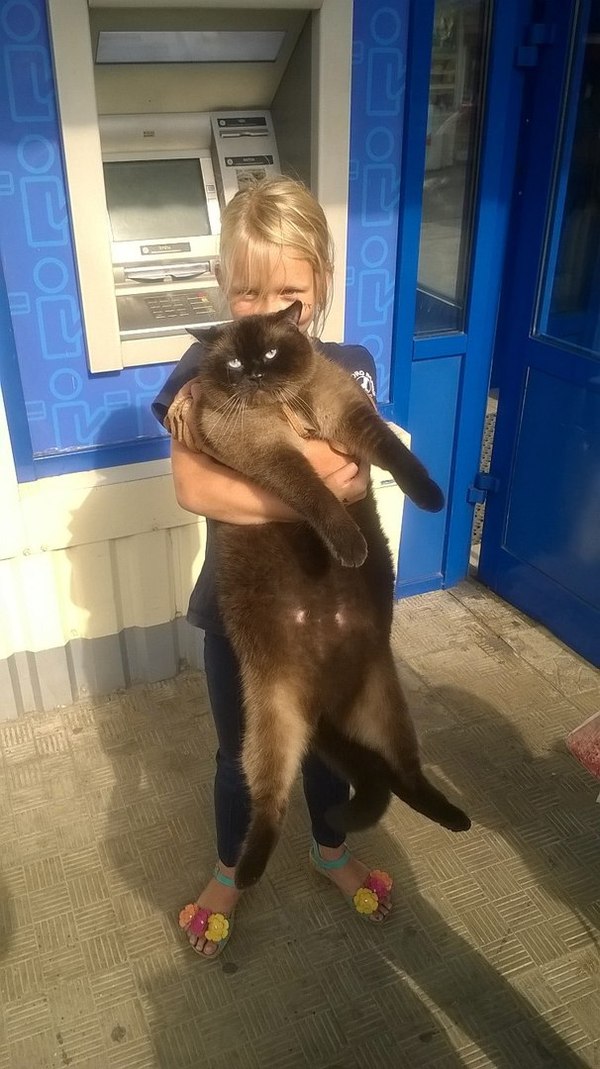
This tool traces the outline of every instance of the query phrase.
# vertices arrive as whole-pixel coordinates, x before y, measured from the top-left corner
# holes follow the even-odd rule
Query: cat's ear
[[[300,320],[303,308],[303,304],[300,300],[296,300],[289,306],[278,312],[273,315],[273,319],[277,321],[288,319],[292,321],[297,327]]]
[[[211,344],[216,341],[222,332],[222,328],[218,327],[211,327],[203,328],[186,328],[188,333],[203,344]]]

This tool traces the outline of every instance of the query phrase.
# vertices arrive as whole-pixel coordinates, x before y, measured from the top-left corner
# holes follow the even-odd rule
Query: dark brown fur
[[[303,522],[245,526],[217,523],[217,577],[221,615],[240,664],[245,706],[243,765],[253,804],[253,817],[236,873],[237,886],[246,887],[261,876],[280,832],[292,783],[310,746],[353,784],[356,793],[349,803],[328,815],[332,824],[344,831],[369,826],[381,817],[393,793],[430,818],[455,831],[468,829],[471,821],[427,781],[421,769],[416,738],[389,646],[393,601],[393,571],[389,550],[380,525],[371,489],[363,501],[346,508],[330,492],[300,452],[297,439],[282,412],[283,402],[311,429],[312,436],[340,442],[349,454],[384,468],[419,506],[435,512],[443,506],[443,495],[416,458],[381,419],[362,388],[342,369],[318,352],[294,325],[301,306],[297,304],[282,314],[247,317],[210,333],[198,333],[208,348],[198,378],[201,400],[170,409],[171,432],[192,447],[204,450],[273,493],[301,514]]]

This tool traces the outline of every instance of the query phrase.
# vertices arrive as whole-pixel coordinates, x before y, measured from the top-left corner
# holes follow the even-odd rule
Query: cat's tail
[[[254,815],[236,867],[235,878],[236,887],[241,890],[250,887],[260,879],[264,872],[271,854],[277,843],[279,837],[280,825],[269,818],[266,813],[259,811]]]
[[[342,833],[364,830],[375,825],[385,813],[391,799],[391,791],[389,783],[389,770],[383,759],[373,751],[337,731],[332,725],[323,722],[319,725],[313,745],[327,765],[351,784],[355,794],[350,799],[331,808],[325,814],[326,822],[336,831]]]
[[[336,831],[343,832],[363,830],[376,824],[386,811],[392,793],[412,808],[442,826],[455,832],[468,830],[471,825],[470,818],[460,809],[452,804],[426,777],[420,767],[412,769],[410,775],[403,776],[396,772],[384,757],[360,742],[345,735],[329,723],[321,719],[312,744],[325,762],[338,774],[350,782],[355,792],[350,800],[332,808],[326,814],[326,819]]]
[[[377,783],[364,783],[354,786],[355,792],[353,796],[349,801],[330,808],[325,814],[325,818],[329,826],[335,831],[342,833],[361,831],[374,826],[381,819],[388,807],[391,797],[391,791],[384,782]]]
[[[423,772],[419,770],[411,783],[405,782],[396,774],[392,775],[390,783],[391,789],[394,794],[413,809],[446,828],[454,832],[468,831],[471,826],[471,820],[462,810],[455,806],[435,787],[428,781]]]

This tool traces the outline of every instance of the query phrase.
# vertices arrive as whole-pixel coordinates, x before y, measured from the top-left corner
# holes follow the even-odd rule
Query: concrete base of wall
[[[117,634],[95,639],[74,639],[65,646],[37,652],[22,651],[0,661],[0,721],[37,711],[47,711],[83,699],[96,697],[140,682],[155,682],[172,677],[185,668],[203,668],[203,632],[193,627],[182,617],[166,623],[148,628],[131,627]]]

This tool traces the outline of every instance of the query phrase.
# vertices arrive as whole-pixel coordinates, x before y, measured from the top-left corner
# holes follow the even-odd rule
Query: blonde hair
[[[330,306],[333,263],[333,241],[322,207],[308,188],[301,182],[284,176],[259,180],[235,195],[222,213],[220,249],[220,282],[226,295],[230,293],[234,270],[252,288],[256,287],[256,280],[261,279],[263,285],[267,283],[271,268],[273,248],[290,250],[311,265],[313,272],[315,300],[312,317],[313,330],[318,334],[322,328]]]

